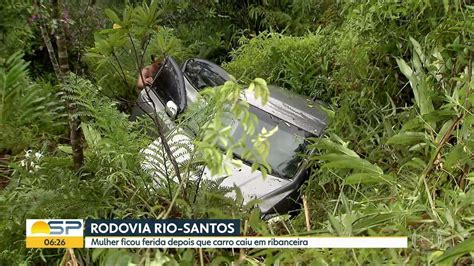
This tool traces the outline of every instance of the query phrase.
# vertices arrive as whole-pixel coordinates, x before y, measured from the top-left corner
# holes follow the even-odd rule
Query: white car
[[[249,111],[257,116],[259,121],[256,131],[260,132],[261,128],[271,129],[278,125],[278,131],[269,138],[270,146],[270,154],[267,160],[273,171],[265,179],[259,171],[251,172],[251,162],[246,162],[240,167],[233,167],[231,175],[224,177],[211,176],[209,171],[205,168],[199,173],[192,176],[194,180],[198,181],[207,179],[216,180],[224,178],[220,186],[229,188],[238,187],[246,202],[256,198],[260,200],[259,207],[263,215],[282,214],[299,209],[299,189],[309,176],[308,162],[300,155],[311,153],[307,148],[307,139],[313,137],[320,137],[327,125],[327,118],[319,103],[305,97],[275,86],[269,86],[270,96],[266,105],[262,105],[259,99],[255,99],[252,93],[245,92],[242,97],[249,103]],[[221,85],[229,78],[229,74],[216,65],[208,61],[200,59],[189,59],[180,69],[172,58],[168,57],[156,78],[156,85],[150,87],[143,90],[139,97],[135,111],[134,116],[143,115],[144,111],[152,115],[156,114],[155,110],[168,113],[167,124],[172,126],[172,120],[186,109],[189,102],[195,101],[197,93],[204,88]],[[159,138],[151,144],[143,151],[146,159],[143,165],[155,179],[155,185],[163,185],[165,181],[163,170],[173,171],[171,166],[162,164],[165,154]],[[192,142],[193,135],[177,128],[179,134],[173,134],[169,141],[171,147],[179,147],[173,152],[178,163],[185,163],[189,158],[190,151],[194,148]],[[242,131],[240,124],[234,121],[230,121],[232,128],[232,134],[238,140]],[[239,158],[239,151],[234,151],[234,157]],[[229,196],[235,195],[230,192]]]

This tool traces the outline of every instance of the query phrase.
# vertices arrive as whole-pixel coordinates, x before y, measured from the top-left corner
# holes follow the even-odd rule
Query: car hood
[[[211,181],[221,181],[220,187],[225,188],[231,188],[238,187],[243,197],[244,204],[256,199],[261,199],[270,193],[291,183],[291,180],[278,177],[268,174],[265,178],[259,170],[252,172],[250,166],[243,164],[240,166],[231,166],[230,175],[212,175],[208,168],[203,167],[203,171],[198,171],[201,173],[190,177],[194,182],[200,179]],[[156,140],[140,153],[144,156],[144,160],[140,166],[151,175],[154,181],[154,186],[166,186],[167,179],[166,176],[174,176],[173,168],[165,153],[160,140]],[[190,158],[191,149],[186,149],[185,146],[192,146],[192,140],[184,133],[182,134],[173,134],[173,136],[169,141],[170,146],[178,146],[179,148],[173,149],[173,154],[178,164],[183,165],[187,163]],[[263,213],[274,204],[266,200],[258,205]],[[236,192],[234,190],[226,194],[226,196],[236,199]],[[285,197],[287,193],[278,194],[278,200]],[[172,180],[177,183],[177,177]]]
[[[240,190],[245,204],[254,199],[260,199],[271,192],[276,190],[290,183],[290,180],[276,177],[269,174],[265,178],[259,170],[253,172],[250,166],[244,164],[239,167],[232,166],[231,173],[230,175],[212,176],[208,168],[205,169],[202,176],[203,180],[211,180],[215,181],[224,178],[220,186],[224,188],[231,188],[238,187]],[[234,190],[225,195],[236,199],[236,194]]]

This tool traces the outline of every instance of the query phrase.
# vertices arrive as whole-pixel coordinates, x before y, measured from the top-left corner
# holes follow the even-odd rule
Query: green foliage
[[[52,152],[43,149],[44,156],[40,160],[14,165],[15,170],[9,187],[1,192],[2,234],[0,261],[5,263],[22,262],[37,263],[46,257],[48,262],[59,260],[63,256],[61,250],[26,250],[20,228],[24,227],[25,217],[31,218],[38,217],[124,218],[128,217],[160,219],[170,217],[181,217],[196,218],[203,217],[228,218],[238,216],[244,218],[254,205],[239,206],[244,213],[236,212],[238,202],[225,198],[215,183],[205,182],[196,185],[191,182],[185,187],[169,182],[167,186],[155,184],[147,172],[142,170],[143,158],[140,151],[151,141],[147,135],[150,129],[150,122],[146,119],[135,122],[129,122],[127,116],[117,111],[115,103],[101,93],[102,89],[84,78],[71,74],[66,80],[64,88],[67,92],[68,100],[76,104],[86,142],[85,164],[79,176],[70,170],[71,162],[69,157],[70,147],[62,145]],[[194,261],[194,255],[184,251],[173,255],[157,252],[150,253],[140,250],[136,252],[111,250],[98,252],[83,250],[80,257],[85,263],[99,262],[104,263],[110,262],[119,263],[118,258],[122,262],[137,262],[148,256],[152,261]],[[201,157],[196,156],[189,163],[185,161],[180,165],[189,178],[197,162],[202,163]],[[169,133],[171,147],[176,157],[190,146],[171,141],[177,133]],[[256,79],[254,89],[264,100],[268,93],[264,80]],[[180,197],[180,189],[185,189],[192,200],[186,200]],[[222,104],[228,101],[227,97],[212,98]],[[224,251],[215,251],[212,257],[226,256]],[[240,86],[233,87],[236,91],[235,98],[240,96]],[[265,144],[265,136],[256,142]],[[167,173],[168,177],[173,179],[173,173]],[[239,109],[241,114],[246,113],[245,109]],[[164,159],[159,154],[156,159]],[[198,147],[197,153],[202,153]],[[224,166],[218,165],[219,170]]]
[[[473,217],[469,210],[461,214],[445,213],[443,209],[454,201],[461,202],[455,195],[464,194],[472,198],[472,185],[468,185],[467,177],[472,170],[472,142],[466,138],[472,131],[472,67],[472,22],[472,12],[467,12],[471,7],[456,2],[443,5],[439,2],[428,4],[417,1],[407,3],[375,2],[344,4],[342,24],[337,21],[332,26],[301,37],[292,37],[280,34],[261,34],[255,38],[244,42],[233,54],[234,60],[226,65],[229,70],[245,80],[247,76],[254,73],[292,90],[319,98],[331,103],[331,120],[328,138],[314,140],[313,147],[320,152],[310,158],[314,166],[313,176],[305,190],[310,205],[315,217],[321,217],[321,212],[329,213],[318,220],[317,228],[323,232],[346,235],[371,235],[402,234],[411,236],[422,234],[427,242],[414,239],[407,254],[398,253],[357,251],[353,258],[356,263],[386,263],[389,258],[394,263],[402,263],[402,257],[411,261],[435,262],[442,251],[429,253],[430,248],[444,250],[467,239],[472,233],[473,224],[463,217]],[[468,244],[459,244],[459,254],[449,250],[443,258],[450,258],[450,263],[472,250],[463,250]],[[446,238],[439,239],[440,232],[456,236],[457,242],[451,243]],[[447,225],[445,218],[455,220],[462,230],[458,231]],[[333,253],[328,261],[322,254],[315,255],[327,263],[337,261]]]
[[[182,0],[178,1],[160,0],[157,4],[162,11],[162,24],[175,29],[177,35],[192,51],[197,57],[206,58],[216,62],[221,62],[230,59],[228,52],[233,48],[239,47],[240,36],[253,37],[263,31],[273,31],[295,35],[303,35],[323,24],[329,19],[334,19],[337,15],[335,11],[337,4],[332,1],[310,1],[306,0],[288,1],[218,1],[208,0],[200,1]]]
[[[257,117],[249,112],[247,103],[241,99],[242,87],[232,81],[227,81],[223,86],[217,89],[211,88],[202,92],[206,101],[212,103],[209,105],[211,109],[204,112],[212,114],[202,126],[197,138],[196,144],[199,156],[210,170],[212,175],[230,174],[231,170],[231,165],[239,165],[243,162],[234,159],[233,151],[236,149],[243,149],[241,160],[252,162],[252,171],[259,169],[264,175],[271,170],[266,161],[269,151],[269,144],[267,140],[277,129],[267,129],[263,128],[261,132],[255,132]],[[263,79],[257,78],[249,86],[249,92],[255,93],[255,97],[265,103],[268,99],[269,92],[266,83]],[[245,132],[239,140],[233,139],[231,132],[232,125],[228,125],[231,119],[237,119]],[[246,147],[246,143],[253,143],[253,147],[249,149]],[[221,151],[224,150],[225,154]]]
[[[46,138],[63,128],[64,124],[63,108],[62,104],[58,99],[58,93],[56,93],[51,85],[40,82],[36,83],[31,81],[28,76],[28,63],[21,59],[22,54],[18,52],[9,57],[4,63],[0,65],[0,125],[1,127],[0,136],[3,141],[0,144],[0,151],[10,151],[14,154],[18,153],[34,142],[34,138],[40,137],[42,135]]]
[[[190,54],[177,37],[176,38],[173,29],[159,26],[160,18],[162,11],[158,9],[157,1],[154,1],[149,5],[145,3],[134,7],[128,5],[124,10],[121,19],[112,9],[106,9],[105,14],[114,24],[113,29],[105,29],[100,31],[95,34],[95,44],[89,51],[85,59],[92,69],[98,84],[104,88],[104,93],[121,101],[127,104],[135,99],[135,91],[138,76],[142,68],[148,65],[149,59],[152,54],[158,55],[163,58],[163,55],[171,55],[179,61],[184,60]]]
[[[270,82],[279,84],[300,93],[329,99],[330,95],[327,87],[328,81],[328,50],[330,46],[326,41],[323,36],[316,34],[312,34],[302,37],[292,37],[274,33],[262,33],[256,38],[250,40],[242,39],[243,45],[232,53],[234,60],[224,66],[239,79],[248,80],[252,76],[259,76],[264,77]]]
[[[474,82],[472,78],[474,17],[473,6],[465,1],[374,1],[356,2],[311,1],[218,1],[160,0],[106,11],[106,15],[116,26],[95,33],[95,42],[86,59],[99,86],[79,76],[69,76],[65,87],[78,107],[86,142],[86,163],[79,175],[70,171],[69,146],[43,141],[44,137],[57,133],[55,126],[63,119],[61,109],[53,110],[45,106],[59,106],[50,85],[28,80],[25,63],[15,54],[9,59],[0,58],[1,118],[1,150],[13,149],[15,154],[30,145],[45,155],[39,160],[22,162],[20,157],[12,160],[13,175],[8,187],[0,191],[0,264],[59,262],[64,253],[60,250],[25,250],[22,234],[26,217],[93,218],[240,218],[243,222],[244,235],[300,235],[306,230],[304,213],[294,219],[262,222],[253,203],[246,204],[226,198],[215,182],[176,182],[167,157],[157,152],[155,158],[164,186],[154,186],[152,178],[142,169],[143,157],[139,154],[152,141],[147,134],[152,128],[151,121],[144,119],[133,123],[117,110],[117,100],[132,100],[137,74],[151,54],[171,54],[180,61],[194,55],[216,60],[233,59],[224,65],[234,76],[248,84],[264,101],[267,96],[266,84],[255,76],[325,102],[331,121],[325,137],[313,140],[309,147],[316,151],[307,158],[312,168],[311,177],[300,192],[306,196],[311,224],[309,235],[372,236],[409,236],[409,249],[242,250],[237,254],[228,250],[76,250],[76,255],[83,264],[121,264],[149,262],[159,264],[262,264],[471,264],[473,255],[474,201],[473,179]],[[182,117],[178,126],[184,130],[170,129],[168,139],[186,180],[191,179],[195,170],[205,165],[216,173],[225,173],[227,167],[237,162],[231,160],[232,150],[242,148],[244,140],[232,140],[225,122],[231,116],[240,120],[254,144],[246,154],[263,173],[268,170],[264,163],[268,148],[264,140],[272,132],[254,132],[255,120],[249,113],[245,102],[238,101],[242,87],[230,82],[218,89],[206,89],[201,100]],[[28,47],[29,29],[22,22],[14,25],[20,30],[0,33],[7,46],[3,54],[10,55],[12,46]],[[0,11],[0,26],[15,24],[28,13],[21,4],[8,2]]]
[[[17,51],[28,52],[31,46],[32,39],[33,35],[31,27],[29,24],[30,16],[32,12],[31,1],[27,0],[19,1],[7,0],[2,2],[0,9],[0,43],[2,47],[0,51],[0,63],[2,63],[2,59],[9,57],[12,54]]]
[[[128,116],[117,111],[116,103],[107,97],[102,92],[102,88],[93,85],[90,81],[72,74],[67,79],[64,89],[72,98],[68,99],[77,105],[78,109],[77,115],[81,118],[81,126],[84,133],[87,156],[86,170],[95,173],[102,171],[104,175],[124,174],[124,170],[129,169],[126,174],[132,176],[138,173],[137,164],[140,149],[146,144],[147,138],[143,139],[144,133],[137,124],[133,124],[128,121]]]
[[[442,261],[436,258],[444,252],[438,251],[430,253],[430,249],[444,250],[459,243],[459,251],[468,244],[462,244],[472,233],[473,224],[463,218],[472,216],[471,211],[456,214],[444,212],[445,206],[463,201],[454,195],[462,194],[472,198],[472,187],[466,184],[466,177],[472,168],[472,148],[461,132],[471,131],[472,104],[468,100],[471,94],[472,49],[460,44],[457,49],[448,42],[459,43],[461,38],[467,41],[465,33],[471,27],[458,20],[459,30],[457,37],[449,34],[442,40],[432,38],[434,30],[419,43],[414,37],[408,38],[395,49],[401,54],[397,57],[390,45],[380,48],[367,46],[373,58],[355,55],[356,60],[362,59],[368,68],[377,67],[371,72],[352,72],[360,76],[356,79],[348,79],[348,70],[338,70],[332,73],[338,76],[342,73],[346,79],[344,83],[339,83],[346,91],[331,100],[339,105],[330,127],[330,140],[318,140],[313,147],[323,150],[323,155],[315,156],[315,165],[322,164],[321,170],[314,172],[314,183],[305,191],[314,197],[322,190],[329,196],[339,194],[338,199],[332,207],[324,206],[332,215],[328,215],[329,222],[325,222],[328,232],[377,235],[385,232],[400,233],[411,236],[423,234],[424,241],[413,239],[409,247],[410,253],[404,256],[411,261]],[[349,18],[356,21],[361,19],[360,14],[366,14],[366,18],[376,13],[389,21],[375,22],[364,26],[363,30],[370,35],[365,39],[376,38],[372,42],[390,39],[379,35],[381,31],[372,31],[370,27],[392,26],[388,12],[393,12],[400,16],[409,16],[423,4],[413,3],[409,13],[408,8],[387,3],[385,8],[380,8],[375,4],[358,5],[357,13],[349,13]],[[385,261],[389,257],[394,261],[398,261],[393,254],[384,253],[372,254],[369,261],[365,252],[360,251],[354,259],[359,262]],[[385,69],[377,65],[371,66],[373,60],[391,55],[395,59]],[[382,88],[379,84],[380,79],[376,78],[372,81],[369,77],[394,72],[396,80],[386,79]],[[456,258],[450,249],[443,258],[451,258],[450,263],[467,259],[462,257],[471,250],[457,253]],[[402,93],[399,84],[406,80],[399,78],[398,70],[409,80],[406,88],[411,88],[411,93]],[[464,14],[454,12],[451,16],[443,17],[443,23],[452,24]],[[440,19],[444,16],[429,8],[422,15],[431,16],[431,20]],[[452,244],[446,239],[438,237],[442,232],[455,236],[459,240]],[[417,20],[405,26],[401,34],[418,24],[424,30],[428,27]],[[383,89],[384,95],[373,95],[377,88]],[[460,226],[462,230],[452,229],[453,220]],[[361,88],[360,92],[350,91],[350,87]],[[353,230],[359,225],[363,225],[364,231]],[[388,216],[381,224],[379,217]],[[389,30],[389,37],[398,33]],[[364,158],[359,164],[355,157]],[[401,216],[405,221],[399,228]],[[347,151],[347,147],[353,147],[352,153]],[[376,195],[388,195],[381,198]],[[459,62],[454,67],[453,61]],[[340,138],[352,141],[345,142]],[[339,181],[331,180],[331,176]],[[454,160],[456,167],[452,167]],[[378,168],[372,167],[376,163]]]

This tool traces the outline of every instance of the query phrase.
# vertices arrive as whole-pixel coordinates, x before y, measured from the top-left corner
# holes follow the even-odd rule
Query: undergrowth
[[[205,264],[405,264],[473,264],[474,241],[473,140],[474,129],[473,58],[474,7],[466,1],[376,1],[329,4],[323,1],[318,5],[323,13],[311,16],[317,10],[301,1],[280,1],[271,7],[268,0],[250,5],[247,1],[231,4],[182,2],[176,7],[164,0],[155,5],[128,5],[122,17],[108,10],[107,15],[117,27],[99,31],[86,59],[95,82],[70,74],[63,88],[77,105],[85,138],[85,163],[80,172],[72,171],[71,149],[64,137],[64,111],[58,88],[44,82],[27,79],[27,65],[17,53],[9,58],[0,58],[1,113],[0,151],[11,155],[9,186],[0,191],[0,264],[48,264],[59,261],[68,254],[61,250],[25,249],[23,233],[26,218],[240,218],[246,235],[409,236],[409,249],[271,249],[225,250],[219,249],[133,250],[117,249],[75,250],[78,262],[85,264]],[[137,68],[144,66],[150,53],[172,54],[181,61],[194,54],[221,59],[232,58],[224,66],[237,79],[248,85],[256,76],[324,103],[331,122],[323,138],[312,139],[311,146],[317,152],[307,157],[311,162],[311,176],[300,192],[306,198],[310,225],[308,229],[304,211],[292,219],[264,223],[253,203],[245,205],[225,197],[214,183],[175,182],[172,170],[161,180],[167,186],[153,186],[154,179],[143,168],[142,151],[154,140],[148,133],[154,130],[153,122],[146,118],[131,123],[121,110],[129,110],[122,105],[134,99],[133,91]],[[179,123],[198,128],[196,145],[201,148],[196,160],[216,169],[225,163],[224,155],[216,155],[216,143],[228,140],[218,118],[224,111],[224,92],[231,96],[241,89],[230,82],[220,90],[207,92],[208,108],[204,111],[190,109]],[[192,18],[209,18],[210,27],[205,21],[178,23],[174,20],[189,16],[189,10],[201,12]],[[177,10],[172,16],[154,12],[160,8]],[[207,119],[193,124],[191,120],[199,113]],[[228,56],[221,53],[235,44],[239,45]],[[196,25],[196,43],[188,25]],[[201,42],[209,31],[214,31],[207,42]],[[179,162],[182,169],[192,169],[188,164]],[[251,149],[257,157],[265,152]],[[238,8],[235,14],[227,15],[233,8]],[[233,111],[246,112],[241,106]],[[158,21],[166,25],[157,29]],[[177,144],[171,151],[180,150]],[[127,21],[127,14],[135,19]]]

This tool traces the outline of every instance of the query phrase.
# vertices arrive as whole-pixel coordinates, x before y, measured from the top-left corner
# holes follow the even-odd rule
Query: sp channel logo
[[[84,244],[84,223],[82,219],[27,219],[26,224],[26,248],[82,248]]]

